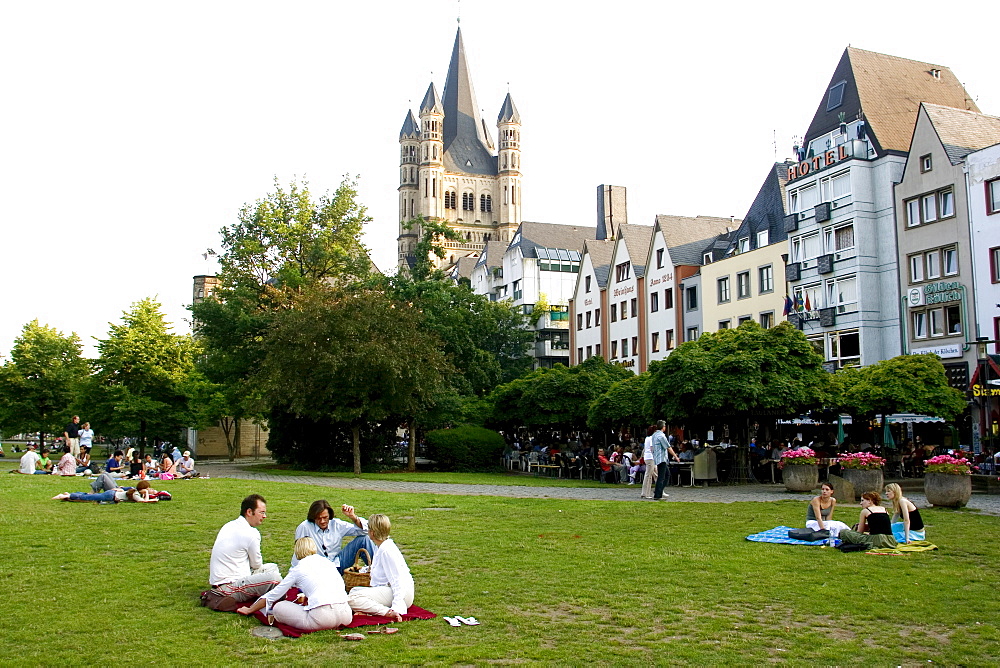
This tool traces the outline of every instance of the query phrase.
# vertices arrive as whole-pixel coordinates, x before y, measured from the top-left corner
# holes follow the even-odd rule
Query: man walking
[[[666,433],[666,424],[663,420],[659,420],[656,424],[657,429],[652,436],[652,445],[654,461],[657,469],[656,483],[653,500],[661,500],[663,496],[663,489],[668,479],[667,472],[667,466],[668,456],[673,458],[675,461],[679,461],[678,456],[669,443]]]
[[[210,582],[214,594],[222,599],[231,598],[232,602],[239,603],[254,600],[280,583],[281,575],[275,563],[263,563],[260,549],[261,537],[257,528],[266,518],[266,501],[260,494],[251,494],[244,499],[241,505],[241,516],[223,525],[218,534],[212,550],[210,562]],[[208,604],[215,609],[236,609],[231,603],[219,605],[220,601]]]

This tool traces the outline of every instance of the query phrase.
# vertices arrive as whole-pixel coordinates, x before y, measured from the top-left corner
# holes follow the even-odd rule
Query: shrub
[[[443,429],[427,432],[428,457],[436,462],[439,469],[461,471],[490,470],[499,467],[505,443],[501,435],[494,431],[474,426],[461,426],[450,429]]]

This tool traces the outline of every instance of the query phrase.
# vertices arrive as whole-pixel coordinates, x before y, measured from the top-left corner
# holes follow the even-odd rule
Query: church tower
[[[400,268],[412,266],[420,229],[406,229],[407,222],[418,215],[446,223],[462,237],[458,241],[445,241],[446,256],[439,264],[447,266],[468,255],[478,255],[489,241],[509,241],[521,222],[520,117],[509,93],[503,103],[497,121],[500,149],[497,154],[488,126],[480,116],[460,28],[457,33],[442,96],[438,96],[434,83],[430,83],[419,110],[419,124],[411,111],[407,113],[399,138],[401,148],[399,198],[400,227],[398,245]]]

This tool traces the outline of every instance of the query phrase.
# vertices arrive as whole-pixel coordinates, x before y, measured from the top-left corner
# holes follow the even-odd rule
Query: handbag
[[[792,539],[813,542],[811,541],[825,540],[829,538],[829,530],[821,530],[815,531],[808,529],[792,529],[787,532],[788,538]]]
[[[361,561],[361,553],[364,553],[366,559],[370,564],[371,558],[368,552],[365,548],[360,548],[357,553],[355,561],[353,565],[345,569],[343,576],[345,586],[348,591],[353,587],[369,587],[371,578],[370,572],[360,572],[363,565]]]

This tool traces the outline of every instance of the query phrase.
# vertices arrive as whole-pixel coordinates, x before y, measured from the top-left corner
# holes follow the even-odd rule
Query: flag
[[[804,308],[804,304],[802,299],[801,294],[796,294],[794,303],[795,311],[802,312]]]
[[[784,303],[783,316],[789,315],[792,311],[793,304],[791,298],[786,294],[784,299]]]
[[[807,311],[811,311],[810,300],[809,295],[810,294],[806,293],[805,302],[805,310]]]

